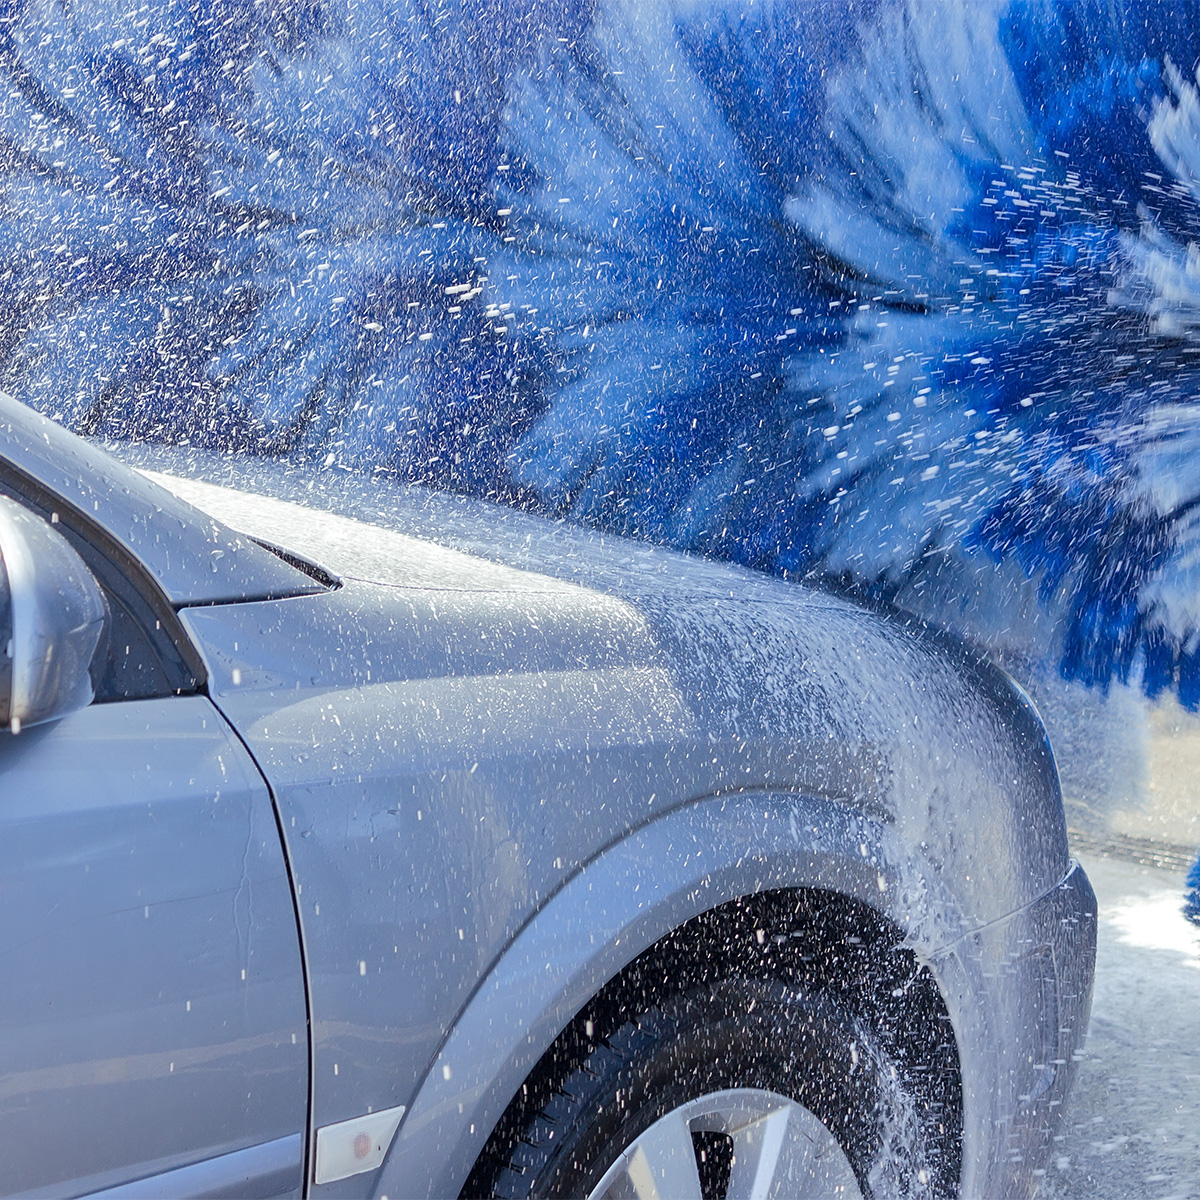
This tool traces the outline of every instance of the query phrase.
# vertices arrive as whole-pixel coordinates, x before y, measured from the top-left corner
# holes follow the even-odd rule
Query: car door
[[[101,577],[112,615],[102,700],[54,722],[0,735],[0,1194],[83,1195],[118,1188],[122,1196],[276,1196],[302,1193],[309,1087],[307,1009],[294,901],[270,795],[254,763],[201,690],[179,696],[153,683],[171,665],[153,661],[163,629],[137,629],[137,604]],[[77,530],[72,537],[97,572],[96,548],[83,545]],[[124,673],[111,667],[117,661],[134,664]]]

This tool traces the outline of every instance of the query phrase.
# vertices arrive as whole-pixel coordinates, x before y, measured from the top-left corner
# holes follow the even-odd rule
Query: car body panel
[[[312,1044],[310,1130],[407,1104],[411,1108],[383,1167],[314,1192],[347,1196],[456,1187],[520,1077],[588,996],[654,939],[707,907],[770,887],[801,885],[852,895],[884,912],[937,974],[965,1051],[967,1180],[1017,1180],[986,1134],[998,1120],[1028,1140],[1011,1108],[1033,1058],[999,1036],[1045,1019],[1023,990],[1026,922],[1069,877],[1065,829],[1054,759],[1034,709],[1012,680],[959,643],[919,626],[797,585],[647,546],[363,479],[348,493],[261,463],[239,467],[240,492],[169,475],[199,462],[186,453],[128,451],[182,498],[172,513],[201,530],[228,526],[311,559],[342,578],[271,597],[177,585],[180,628],[203,663],[208,695],[268,781],[294,887],[309,992]],[[145,508],[97,453],[88,488],[110,491],[113,529]],[[1089,978],[1087,947],[1062,940],[1062,965],[1050,954],[1054,977]],[[196,570],[223,563],[205,550]]]
[[[423,546],[432,583],[377,584],[347,577],[339,590],[314,598],[188,609],[181,616],[205,660],[213,699],[242,735],[274,789],[298,879],[314,1010],[314,1124],[411,1102],[444,1035],[520,930],[570,878],[629,831],[702,797],[768,791],[821,797],[882,827],[916,873],[898,924],[928,953],[1037,899],[1067,870],[1066,842],[1053,760],[1037,719],[1008,677],[921,629],[888,622],[845,601],[788,585],[722,574],[718,594],[706,563],[693,590],[685,587],[694,560],[669,555],[665,594],[606,575],[603,588],[511,569],[459,555],[439,562],[437,547]],[[354,539],[383,538],[374,528],[284,503],[209,493],[200,498],[261,536],[290,542],[340,572],[356,569]],[[701,887],[705,866],[687,858],[660,864],[679,889]]]
[[[292,1135],[255,1145],[88,1195],[85,1200],[234,1200],[288,1200],[303,1195],[303,1134]]]
[[[0,1123],[5,1135],[0,1192],[68,1194],[99,1190],[209,1160],[205,1179],[248,1167],[233,1151],[295,1137],[291,1175],[298,1188],[307,1112],[308,1064],[305,994],[292,896],[268,792],[252,760],[205,697],[180,697],[91,706],[44,727],[0,735]],[[255,1180],[243,1178],[240,1195],[253,1195]],[[279,1180],[278,1154],[269,1164]]]
[[[695,916],[728,901],[768,889],[806,887],[846,894],[900,920],[911,920],[916,909],[953,911],[953,903],[936,881],[919,875],[892,825],[869,817],[842,801],[795,793],[739,792],[681,806],[638,828],[572,875],[524,929],[471,998],[429,1070],[370,1195],[456,1195],[510,1099],[570,1018],[641,952]],[[328,1189],[314,1194],[346,1196],[365,1193]]]
[[[1074,862],[1065,877],[1042,897],[1012,914],[968,934],[936,954],[930,962],[954,1026],[964,1092],[963,1197],[1022,1196],[1034,1193],[1060,1122],[1062,1103],[1072,1082],[1090,1014],[1097,931],[1097,900],[1083,870]]]
[[[953,912],[953,902],[934,879],[919,873],[893,828],[836,801],[795,794],[741,793],[684,806],[635,831],[572,877],[526,927],[469,1001],[415,1096],[387,1160],[366,1193],[360,1188],[315,1189],[313,1196],[457,1195],[504,1108],[570,1017],[638,954],[692,917],[729,900],[769,888],[813,888],[852,896],[902,925],[918,906]],[[964,1083],[963,1196],[1021,1195],[1029,1192],[1037,1159],[1020,1151],[1034,1141],[1047,1142],[1072,1071],[1043,1044],[1048,1036],[1067,1058],[1086,1028],[1095,933],[1095,900],[1081,871],[1074,866],[1057,886],[1023,909],[934,951],[917,941],[907,943],[935,975],[954,1024]],[[1049,1023],[1039,1007],[1046,993],[1029,979],[1050,947],[1058,951],[1060,972],[1047,981],[1063,998]],[[1031,1075],[1044,1080],[1036,1113],[1029,1094]]]
[[[351,688],[394,680],[630,666],[665,671],[700,740],[759,745],[786,762],[787,782],[822,795],[832,789],[904,825],[911,845],[960,876],[983,922],[1040,894],[1066,871],[1067,843],[1053,753],[1031,702],[1010,677],[955,640],[808,588],[654,547],[521,517],[479,502],[460,505],[464,529],[432,539],[441,512],[421,524],[409,509],[393,520],[376,510],[373,524],[258,495],[176,479],[181,494],[260,536],[311,553],[348,580],[346,588],[297,606],[268,604],[189,616],[214,668],[213,695]],[[420,554],[421,570],[402,563],[386,578],[407,580],[364,591],[383,571],[366,556],[405,525],[410,536],[395,539],[394,557]],[[243,622],[253,651],[230,649]],[[771,786],[770,778],[742,774],[746,787]],[[463,551],[487,545],[491,558]],[[986,871],[971,872],[970,861],[986,863]],[[349,628],[360,635],[345,645]]]

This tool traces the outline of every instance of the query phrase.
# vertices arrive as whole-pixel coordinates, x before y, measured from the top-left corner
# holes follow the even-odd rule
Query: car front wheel
[[[493,1177],[492,1192],[497,1197],[588,1197],[592,1200],[738,1200],[774,1197],[899,1197],[932,1195],[937,1191],[917,1102],[904,1087],[902,1072],[867,1026],[831,995],[768,981],[732,978],[674,996],[630,1018],[603,1039],[528,1118]]]

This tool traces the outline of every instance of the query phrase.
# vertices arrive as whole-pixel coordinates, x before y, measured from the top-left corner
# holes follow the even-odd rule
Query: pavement
[[[1065,1106],[1064,1128],[1039,1192],[1039,1200],[1200,1200],[1200,929],[1181,915],[1184,867],[1151,865],[1077,846],[1075,851],[1093,883],[1099,902],[1097,969],[1091,1025],[1074,1089]]]

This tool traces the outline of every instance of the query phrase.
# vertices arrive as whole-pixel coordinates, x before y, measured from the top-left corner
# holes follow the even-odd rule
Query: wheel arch
[[[961,1170],[963,1118],[961,1068],[953,1026],[935,977],[904,942],[904,933],[875,908],[841,894],[812,888],[788,888],[754,893],[709,909],[676,928],[637,956],[576,1014],[517,1090],[476,1162],[461,1195],[468,1197],[493,1196],[493,1184],[537,1115],[590,1056],[632,1018],[688,993],[705,995],[737,979],[779,984],[795,993],[829,997],[841,1010],[861,1019],[888,1052],[926,1130],[928,1164],[939,1180],[932,1195],[956,1192]]]
[[[935,948],[961,933],[955,904],[903,846],[894,827],[841,801],[789,793],[753,792],[714,797],[683,806],[636,830],[592,860],[545,903],[491,969],[458,1018],[418,1090],[375,1183],[375,1195],[457,1195],[515,1094],[574,1018],[641,955],[701,915],[761,893],[831,893],[869,909],[900,933],[904,945],[922,962],[929,961]]]

